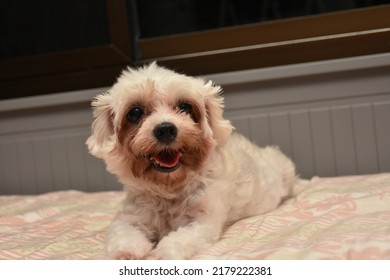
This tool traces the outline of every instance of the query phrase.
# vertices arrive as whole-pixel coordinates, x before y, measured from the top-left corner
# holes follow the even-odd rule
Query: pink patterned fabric
[[[299,193],[295,198],[287,201],[273,212],[244,219],[231,226],[223,235],[220,241],[196,255],[194,259],[390,259],[390,173],[373,175],[326,178],[314,178],[310,181],[302,181],[297,188]],[[104,248],[105,231],[117,211],[124,196],[122,192],[85,193],[73,191],[64,191],[35,196],[0,196],[0,259],[105,259]]]
[[[390,259],[390,174],[379,174],[368,176],[358,176],[331,178],[314,178],[309,182],[300,184],[304,190],[293,199],[288,201],[279,208],[271,213],[257,216],[240,221],[231,227],[223,236],[220,242],[196,257],[198,258],[241,259]]]
[[[6,196],[0,197],[0,259],[104,259],[104,248],[105,230],[119,208],[124,195],[119,192],[95,193],[90,194],[74,191],[48,193],[37,196]]]

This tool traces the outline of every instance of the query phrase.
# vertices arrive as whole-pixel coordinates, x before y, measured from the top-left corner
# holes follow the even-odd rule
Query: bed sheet
[[[194,256],[195,259],[390,259],[390,173],[372,175],[325,178],[314,178],[309,181],[301,181],[297,188],[297,195],[272,212],[241,220],[228,228],[217,243]],[[105,259],[104,242],[106,229],[119,209],[124,196],[123,192],[86,193],[75,191],[63,191],[34,196],[0,196],[0,259]]]

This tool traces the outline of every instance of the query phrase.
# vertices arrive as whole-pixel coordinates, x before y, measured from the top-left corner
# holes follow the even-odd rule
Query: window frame
[[[162,37],[145,39],[139,38],[135,9],[133,5],[127,6],[127,0],[106,0],[111,43],[106,45],[0,61],[0,99],[10,98],[110,86],[123,68],[128,65],[135,66],[156,61],[163,65],[191,75],[201,75],[316,61],[390,52],[390,23],[387,18],[390,13],[390,4],[346,11],[266,22]]]
[[[298,63],[381,53],[390,51],[390,23],[388,19],[390,12],[390,5],[383,5],[366,8],[309,16],[293,18],[212,30],[157,38],[139,39],[139,51],[145,56],[137,63],[146,63],[156,60],[163,64],[194,75],[268,67]],[[257,33],[260,36],[252,36]]]
[[[124,66],[133,64],[132,53],[131,31],[129,28],[126,1],[122,0],[106,0],[106,5],[110,43],[105,45],[99,45],[71,50],[47,53],[5,60],[0,61],[0,99],[20,97],[67,91],[97,87],[102,87],[110,84]]]

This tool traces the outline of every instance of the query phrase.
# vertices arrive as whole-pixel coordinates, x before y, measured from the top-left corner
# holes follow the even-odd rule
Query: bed
[[[310,180],[303,180],[296,186],[296,196],[286,202],[273,212],[240,220],[228,229],[217,243],[195,255],[193,259],[390,259],[390,172],[381,174],[324,178],[315,177]],[[116,191],[90,193],[70,190],[42,194],[35,196],[0,196],[0,259],[105,259],[104,244],[106,229],[120,205],[125,193]]]

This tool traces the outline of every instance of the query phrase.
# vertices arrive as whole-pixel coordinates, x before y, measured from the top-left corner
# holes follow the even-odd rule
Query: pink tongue
[[[177,165],[179,160],[181,156],[181,153],[179,152],[161,152],[161,153],[154,155],[151,156],[151,160],[155,161],[158,165],[163,166],[161,167],[171,168]]]

